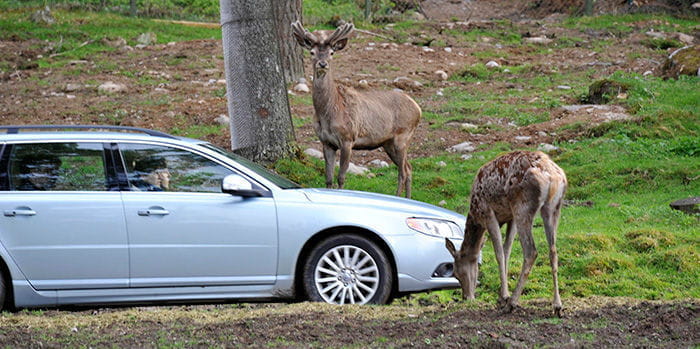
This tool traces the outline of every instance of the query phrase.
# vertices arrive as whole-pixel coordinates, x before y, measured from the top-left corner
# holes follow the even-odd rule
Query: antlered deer
[[[549,248],[549,255],[554,287],[553,305],[555,314],[560,317],[562,306],[559,293],[558,280],[558,260],[556,246],[556,234],[563,199],[567,186],[567,180],[564,171],[542,152],[516,151],[498,157],[485,165],[479,170],[473,183],[464,239],[461,248],[457,250],[452,242],[446,238],[446,247],[455,259],[454,272],[461,285],[464,299],[474,299],[478,270],[477,257],[483,245],[484,233],[488,230],[495,252],[498,264],[501,284],[499,295],[499,303],[507,313],[512,311],[517,304],[537,255],[532,230],[533,220],[537,212],[540,211]],[[507,280],[509,260],[512,244],[517,231],[523,251],[524,260],[516,288],[509,298]],[[508,224],[505,241],[502,245],[500,228],[504,223]]]
[[[349,87],[336,84],[333,78],[330,63],[333,53],[344,48],[354,27],[351,23],[344,24],[333,31],[316,31],[312,33],[307,30],[297,21],[292,24],[294,37],[300,45],[311,52],[314,74],[312,95],[315,112],[315,131],[322,144],[325,163],[326,186],[332,188],[336,151],[340,149],[340,163],[338,177],[338,187],[343,189],[352,149],[375,149],[382,146],[390,158],[398,166],[398,184],[397,195],[401,195],[404,190],[407,198],[411,196],[412,169],[407,157],[407,151],[410,140],[420,120],[421,110],[417,103],[406,94],[395,91],[375,91],[364,93]]]

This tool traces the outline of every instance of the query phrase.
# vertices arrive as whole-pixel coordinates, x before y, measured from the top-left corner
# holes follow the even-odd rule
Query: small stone
[[[447,166],[446,162],[442,161],[440,161],[437,163],[438,167],[445,167]]]
[[[463,160],[468,160],[472,158],[474,156],[471,154],[464,154],[459,157]]]
[[[443,81],[448,79],[448,75],[445,71],[441,70],[436,70],[434,74],[439,80],[443,80]]]
[[[460,123],[460,128],[464,130],[467,130],[476,129],[480,126],[470,123],[462,123],[461,125]]]
[[[368,163],[369,166],[377,168],[382,168],[389,167],[389,164],[385,161],[378,159],[374,159]]]
[[[219,116],[215,118],[215,122],[216,122],[221,125],[225,126],[230,124],[230,119],[227,115],[223,114],[220,114]]]
[[[157,39],[157,37],[155,33],[151,32],[147,32],[139,35],[136,41],[139,44],[146,46],[156,43]]]
[[[309,86],[304,83],[298,83],[293,87],[293,91],[301,93],[309,93],[310,91]]]
[[[312,148],[308,148],[303,152],[307,155],[314,158],[322,159],[324,158],[322,152],[316,149]]]
[[[450,47],[445,47],[444,50],[445,52],[450,53],[452,52],[452,48]]]
[[[530,136],[517,136],[516,135],[515,140],[521,142],[525,142],[530,141],[532,137]]]
[[[64,87],[64,92],[73,92],[77,91],[81,89],[82,85],[79,84],[69,83]]]
[[[449,152],[456,153],[467,153],[472,152],[476,149],[473,145],[472,143],[467,141],[450,147],[446,150]]]
[[[429,47],[425,46],[422,49],[423,52],[428,53],[435,52],[435,50]]]
[[[488,61],[485,66],[488,68],[493,68],[500,67],[500,64],[494,61]]]
[[[569,86],[565,85],[561,85],[557,86],[557,89],[564,90],[569,90],[573,89]]]
[[[98,91],[104,93],[114,93],[123,92],[127,90],[127,89],[126,85],[116,83],[109,81],[98,86]]]
[[[351,174],[362,175],[363,175],[369,172],[369,169],[365,167],[357,165],[353,163],[350,163],[347,172]]]
[[[559,147],[555,146],[551,144],[543,143],[542,143],[538,146],[537,150],[542,151],[546,153],[554,152],[559,150]]]
[[[554,41],[553,40],[543,36],[539,37],[534,37],[524,38],[525,43],[537,44],[541,44],[545,45],[550,43]]]

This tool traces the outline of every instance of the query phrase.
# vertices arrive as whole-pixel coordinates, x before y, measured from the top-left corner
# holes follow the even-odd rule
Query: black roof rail
[[[7,130],[6,134],[17,134],[22,129],[56,130],[65,129],[98,129],[120,131],[127,131],[144,133],[152,136],[176,139],[175,136],[162,132],[154,130],[142,128],[127,126],[103,125],[20,125],[13,125],[9,126],[0,126],[0,130]]]

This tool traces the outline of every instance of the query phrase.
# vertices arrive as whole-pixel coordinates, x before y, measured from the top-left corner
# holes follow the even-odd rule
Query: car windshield
[[[301,188],[301,186],[286,178],[274,173],[262,166],[243,157],[225,150],[210,143],[200,144],[206,148],[225,156],[239,163],[283,189],[296,189]]]

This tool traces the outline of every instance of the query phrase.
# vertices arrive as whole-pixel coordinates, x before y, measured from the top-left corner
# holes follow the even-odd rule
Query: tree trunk
[[[137,13],[136,0],[130,0],[130,15],[133,17],[135,17]]]
[[[284,70],[284,76],[285,80],[288,84],[296,81],[300,78],[304,76],[303,51],[293,38],[290,24],[297,20],[302,21],[302,0],[273,0],[273,9],[277,26],[277,38],[279,43],[281,63]]]
[[[228,109],[231,120],[231,137],[232,149],[237,153],[251,160],[267,164],[291,154],[292,148],[290,143],[294,138],[291,116],[280,58],[279,41],[272,4],[272,0],[220,0],[221,18],[227,91]]]

